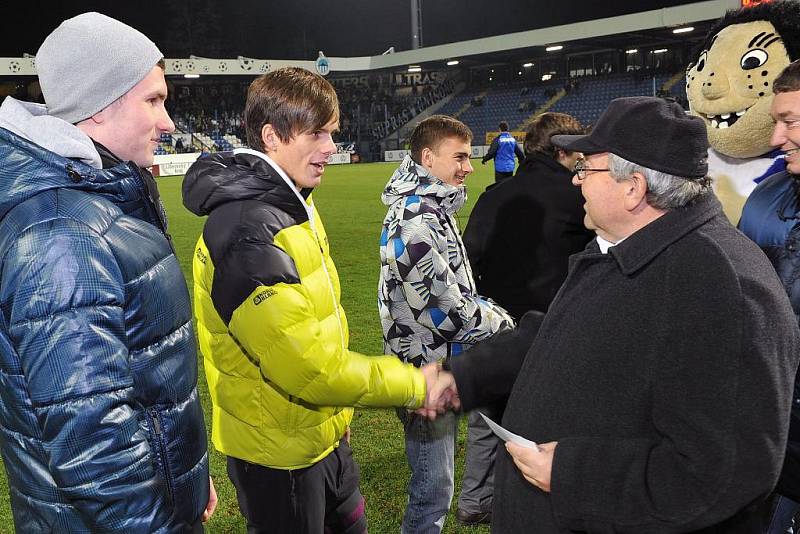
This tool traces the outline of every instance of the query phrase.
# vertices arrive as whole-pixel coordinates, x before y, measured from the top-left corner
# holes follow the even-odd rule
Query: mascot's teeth
[[[744,110],[731,113],[726,113],[719,115],[706,115],[706,118],[709,120],[711,127],[716,128],[723,129],[731,127],[735,124],[737,120],[745,114],[747,110]]]

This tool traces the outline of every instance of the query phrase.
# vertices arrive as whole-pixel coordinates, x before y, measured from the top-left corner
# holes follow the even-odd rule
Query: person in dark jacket
[[[771,114],[775,124],[770,144],[785,152],[786,170],[772,175],[759,184],[746,202],[739,224],[740,230],[760,246],[772,263],[788,295],[796,316],[800,317],[800,230],[800,137],[800,59],[786,67],[773,84],[774,97],[771,106]],[[792,530],[792,519],[800,510],[800,411],[800,390],[796,381],[788,445],[783,469],[777,487],[777,495],[770,533],[797,532]]]
[[[495,300],[518,320],[526,311],[535,310],[545,312],[565,278],[569,256],[582,250],[595,234],[583,226],[582,196],[571,182],[574,165],[582,154],[555,147],[549,139],[554,134],[583,134],[583,128],[575,118],[565,114],[548,112],[540,115],[532,121],[527,131],[524,145],[526,158],[517,170],[515,178],[489,187],[479,198],[470,216],[463,238],[479,293]]]
[[[498,183],[504,179],[513,176],[515,165],[515,155],[521,162],[524,158],[524,154],[517,144],[516,140],[508,131],[508,126],[507,122],[503,121],[499,123],[500,135],[494,138],[487,152],[482,159],[480,163],[484,164],[491,159],[495,159],[495,182]]]
[[[98,13],[84,13],[62,23],[45,39],[35,58],[46,106],[6,98],[0,109],[0,176],[5,188],[0,204],[0,253],[4,259],[0,282],[0,448],[7,474],[15,530],[20,533],[87,532],[154,533],[203,532],[202,522],[214,511],[217,498],[209,478],[205,423],[197,389],[197,359],[189,296],[181,269],[171,245],[155,181],[145,168],[153,165],[153,153],[159,134],[175,129],[163,105],[167,95],[161,53],[153,42],[131,27]]]
[[[538,444],[530,447],[509,441],[497,459],[493,533],[642,532],[762,533],[767,499],[779,477],[786,444],[794,378],[800,353],[798,329],[788,298],[763,252],[728,222],[706,176],[707,136],[701,119],[687,116],[680,106],[651,96],[615,99],[588,136],[554,136],[554,145],[586,154],[573,179],[585,198],[585,224],[598,235],[585,251],[571,257],[568,277],[545,316],[529,311],[513,333],[498,335],[450,362],[452,374],[441,372],[428,405],[441,408],[438,393],[467,409],[509,395],[502,426]]]

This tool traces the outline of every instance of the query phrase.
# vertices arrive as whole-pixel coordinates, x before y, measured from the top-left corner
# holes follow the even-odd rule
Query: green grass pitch
[[[386,207],[379,201],[382,190],[396,166],[392,163],[336,165],[327,167],[321,185],[313,195],[328,234],[333,258],[340,275],[343,305],[350,323],[350,349],[367,354],[382,354],[382,335],[377,310],[377,287],[379,267],[378,238]],[[406,500],[405,490],[409,475],[404,452],[402,426],[392,410],[357,410],[353,421],[351,442],[355,457],[361,468],[361,489],[366,499],[370,533],[377,534],[398,532]],[[181,177],[158,178],[159,189],[169,217],[169,227],[184,274],[191,292],[191,264],[193,247],[202,229],[203,221],[186,210],[181,203]],[[246,529],[237,507],[234,489],[226,475],[224,457],[215,451],[209,441],[212,474],[219,496],[219,505],[215,515],[207,525],[207,533],[243,533]],[[474,159],[475,172],[467,178],[468,202],[457,215],[462,232],[477,197],[493,179],[493,165],[482,166]],[[465,450],[465,418],[463,418],[457,444],[456,473],[456,492],[444,532],[489,532],[487,527],[466,528],[458,526],[454,518]],[[0,474],[0,492],[6,496],[0,500],[0,532],[14,532],[4,469]],[[199,386],[207,421],[210,426],[210,399],[202,368],[202,358],[198,357],[200,364]]]

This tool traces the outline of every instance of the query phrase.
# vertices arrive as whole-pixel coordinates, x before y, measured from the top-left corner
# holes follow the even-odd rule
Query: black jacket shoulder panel
[[[274,236],[283,229],[299,223],[292,216],[271,205],[255,200],[246,200],[235,202],[229,202],[215,209],[208,218],[202,234],[215,268],[211,296],[215,307],[225,322],[229,322],[234,311],[259,286],[268,286],[280,283],[300,283],[299,274],[293,259],[283,250],[274,244]]]

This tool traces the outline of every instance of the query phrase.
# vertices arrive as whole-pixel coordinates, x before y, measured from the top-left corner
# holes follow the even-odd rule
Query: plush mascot
[[[744,201],[760,180],[785,168],[780,152],[772,150],[770,140],[773,124],[769,111],[772,100],[772,82],[789,63],[800,56],[800,2],[789,0],[762,4],[728,12],[711,30],[687,71],[686,90],[691,112],[706,121],[709,139],[709,174],[714,180],[715,188],[727,215],[734,224],[738,221]]]

